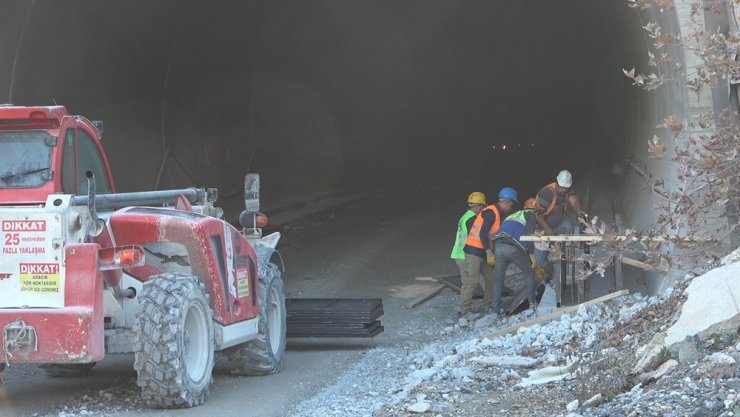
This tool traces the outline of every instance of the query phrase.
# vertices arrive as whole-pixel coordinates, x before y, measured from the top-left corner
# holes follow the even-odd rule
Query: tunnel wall
[[[686,186],[677,179],[678,165],[671,160],[675,157],[675,148],[686,144],[689,134],[686,130],[676,138],[667,129],[654,127],[667,117],[673,116],[685,126],[698,121],[700,114],[717,113],[729,105],[729,91],[726,86],[714,89],[704,86],[697,88],[689,88],[683,76],[666,82],[654,93],[650,109],[640,113],[650,115],[637,123],[643,127],[630,145],[632,150],[621,196],[620,212],[624,215],[628,226],[647,231],[655,229],[656,207],[666,203],[652,188],[656,186],[671,192]],[[659,12],[653,9],[637,13],[642,27],[649,21],[654,21],[666,31],[677,34],[686,39],[695,31],[714,30],[718,27],[723,28],[725,33],[733,27],[737,27],[734,14],[731,9],[720,15],[709,12],[691,18],[691,1],[675,1],[676,10]],[[690,49],[682,45],[671,45],[666,48],[672,62],[661,67],[664,74],[669,74],[676,62],[682,64],[688,74],[692,74],[701,61]],[[667,275],[646,271],[638,279],[646,281],[649,293],[655,293],[674,285],[676,281],[683,278],[684,272],[673,270]],[[655,159],[648,151],[647,140],[657,135],[669,147],[664,159]],[[685,224],[667,231],[671,235],[686,236]],[[708,224],[706,230],[722,229],[725,222],[721,220],[716,224]],[[693,135],[708,133],[712,131],[692,130]],[[643,42],[651,44],[655,41],[645,35]],[[681,250],[674,247],[674,255],[679,256]],[[724,207],[717,207],[718,212],[724,212]]]
[[[404,182],[427,186],[475,166],[492,165],[483,155],[492,143],[537,141],[547,157],[532,185],[552,180],[553,172],[568,166],[582,177],[593,174],[583,165],[609,164],[614,155],[625,153],[621,140],[632,144],[645,119],[637,120],[638,128],[628,127],[629,113],[637,113],[646,99],[627,89],[628,82],[619,75],[619,66],[639,52],[635,61],[643,61],[642,45],[632,49],[624,39],[643,39],[629,9],[608,0],[573,1],[566,7],[522,4],[500,5],[485,1],[454,2],[434,1],[396,3],[331,1],[267,3],[255,1],[176,1],[115,3],[86,0],[66,2],[13,0],[2,3],[0,53],[0,91],[7,101],[22,105],[60,103],[73,113],[106,121],[105,146],[121,191],[194,185],[220,187],[223,203],[239,205],[242,176],[248,169],[263,173],[265,204],[277,208],[355,189]],[[497,190],[522,168],[514,166],[511,173],[492,172],[489,168],[459,174],[467,189],[478,182]],[[584,163],[578,152],[595,153],[594,162]]]
[[[639,169],[671,188],[678,186],[670,156],[660,161],[649,156],[646,141],[656,134],[668,142],[674,141],[655,126],[669,114],[686,121],[725,102],[726,91],[689,90],[683,80],[670,81],[656,92],[643,92],[618,73],[631,66],[648,73],[647,54],[653,42],[641,28],[653,19],[667,31],[687,35],[693,27],[689,1],[676,1],[676,10],[632,10],[611,0],[570,1],[567,6],[514,3],[432,1],[395,3],[331,1],[266,3],[255,1],[190,1],[128,2],[12,0],[0,4],[0,100],[22,105],[63,103],[72,113],[106,121],[104,144],[121,191],[190,186],[218,186],[224,207],[234,218],[241,204],[243,174],[251,170],[262,174],[264,206],[276,213],[339,193],[386,184],[410,184],[418,193],[440,192],[436,184],[447,176],[465,184],[461,196],[479,185],[470,176],[483,180],[494,190],[504,185],[500,174],[469,169],[490,166],[471,157],[479,146],[513,138],[548,140],[536,172],[529,172],[531,187],[551,181],[558,169],[571,166],[577,179],[604,175],[612,169],[613,210],[624,215],[627,226],[647,230],[653,227],[658,199]],[[680,45],[667,47],[673,62],[692,69],[698,59]],[[664,278],[649,277],[651,292],[664,286]],[[524,165],[498,161],[510,173]],[[712,25],[733,25],[726,15]]]

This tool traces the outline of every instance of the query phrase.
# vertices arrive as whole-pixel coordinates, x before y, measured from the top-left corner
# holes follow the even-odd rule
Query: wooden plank
[[[600,235],[564,235],[542,236],[525,235],[520,237],[520,241],[531,241],[535,242],[539,241],[546,242],[599,242],[603,240],[603,237]]]
[[[547,242],[599,242],[603,240],[603,235],[548,235],[544,236],[530,235],[524,235],[519,238],[520,241]],[[716,239],[708,238],[701,238],[654,236],[648,236],[640,238],[621,235],[613,238],[618,241],[647,242],[686,243],[684,244],[697,243],[703,243],[716,242]]]
[[[538,317],[492,333],[484,336],[484,338],[489,338],[489,339],[515,332],[522,327],[528,327],[532,325],[552,320],[573,312],[575,312],[579,309],[581,305],[590,305],[602,302],[624,295],[629,295],[629,289],[625,289],[620,291],[614,292],[587,302],[581,304],[563,308],[560,310],[544,316]]]
[[[667,271],[661,269],[655,268],[650,265],[640,261],[625,257],[621,257],[621,262],[628,265],[633,266],[640,268],[644,270],[650,270],[658,272],[664,275],[667,274]]]
[[[444,285],[439,285],[427,293],[423,294],[407,303],[405,307],[409,309],[412,309],[436,296],[448,286]]]
[[[441,280],[440,278],[441,283],[449,288],[455,292],[459,294],[461,291],[461,287],[452,282],[446,278],[442,278]]]
[[[419,281],[438,282],[439,280],[444,279],[455,277],[460,275],[459,273],[457,274],[443,274],[424,276],[419,276],[415,277],[415,281]]]

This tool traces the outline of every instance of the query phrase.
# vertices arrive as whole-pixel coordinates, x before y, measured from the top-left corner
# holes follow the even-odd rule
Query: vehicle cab
[[[69,115],[64,106],[39,106],[33,107],[11,106],[0,106],[0,190],[0,205],[33,205],[44,204],[49,194],[60,193],[78,195],[86,193],[87,187],[86,171],[94,172],[98,193],[112,193],[116,191],[108,162],[101,145],[101,134],[97,127],[84,117]]]

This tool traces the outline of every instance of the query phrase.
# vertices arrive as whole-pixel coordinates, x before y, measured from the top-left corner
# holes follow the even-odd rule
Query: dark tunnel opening
[[[120,190],[127,191],[196,185],[219,187],[227,214],[235,216],[240,206],[242,177],[248,170],[263,173],[265,205],[277,208],[342,192],[413,183],[416,190],[427,193],[453,190],[455,199],[477,189],[491,194],[508,184],[529,195],[566,167],[579,178],[607,177],[613,165],[627,156],[639,123],[656,124],[643,114],[645,96],[633,88],[620,70],[644,60],[644,41],[633,12],[620,2],[579,0],[545,3],[470,1],[419,1],[397,2],[292,1],[275,3],[234,1],[198,2],[7,2],[3,5],[0,75],[0,89],[6,101],[21,105],[63,103],[72,113],[106,121],[105,143]]]

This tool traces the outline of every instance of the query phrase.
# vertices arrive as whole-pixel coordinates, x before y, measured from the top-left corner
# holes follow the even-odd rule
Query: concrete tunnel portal
[[[243,176],[248,170],[262,173],[264,206],[278,210],[332,195],[379,186],[398,187],[410,185],[427,199],[458,200],[477,189],[493,195],[500,186],[513,185],[526,195],[553,179],[559,169],[570,168],[579,183],[607,189],[612,210],[622,210],[633,226],[649,226],[651,201],[637,178],[625,172],[626,161],[646,159],[645,143],[662,117],[686,107],[686,88],[677,85],[664,93],[648,94],[632,86],[621,70],[635,66],[645,72],[649,42],[641,26],[653,17],[677,29],[681,10],[654,17],[613,0],[577,0],[562,2],[420,1],[395,2],[299,1],[267,2],[248,1],[66,2],[13,0],[0,4],[0,98],[18,105],[63,104],[74,114],[105,121],[104,142],[120,192],[196,185],[219,187],[227,214],[235,218],[240,208]],[[658,174],[670,172],[670,166],[650,162]],[[683,60],[683,51],[674,47],[671,55]],[[628,199],[632,207],[613,207]]]

